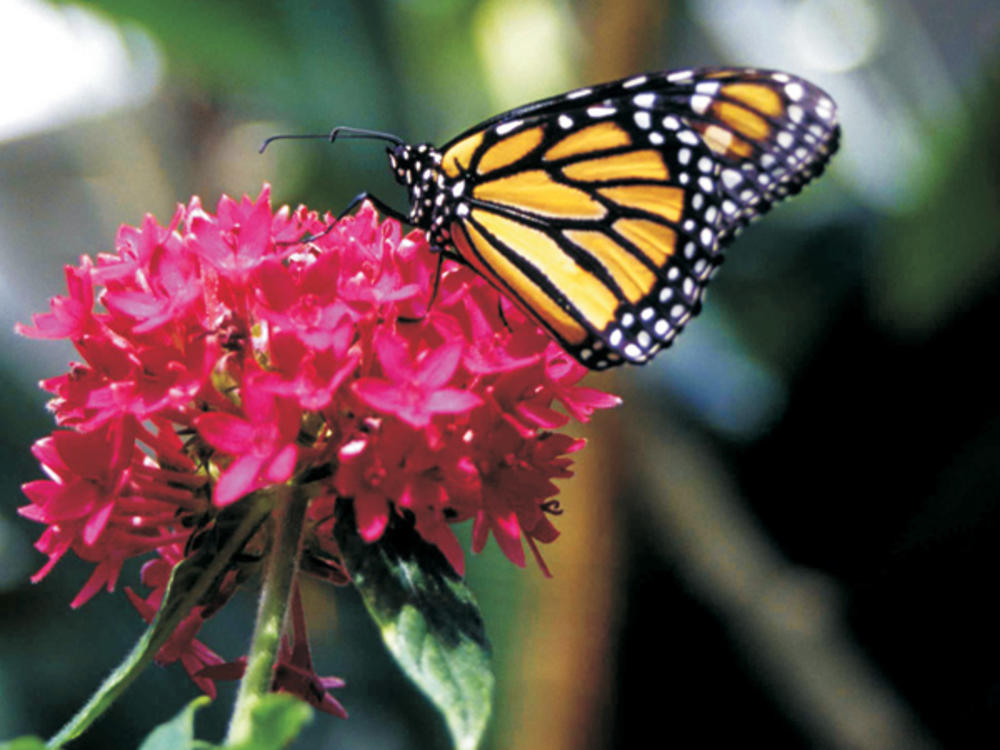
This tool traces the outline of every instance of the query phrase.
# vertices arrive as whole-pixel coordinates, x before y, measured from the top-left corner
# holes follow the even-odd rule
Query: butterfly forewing
[[[632,98],[633,106],[653,112],[674,113],[696,131],[721,165],[719,184],[723,211],[720,239],[724,243],[744,225],[769,209],[772,204],[798,191],[820,173],[838,145],[839,131],[834,103],[825,92],[805,80],[780,72],[744,70],[712,69],[699,71],[681,71],[666,75],[670,86],[642,92]]]
[[[838,133],[832,101],[820,89],[788,74],[747,70],[708,69],[638,76],[537,102],[498,116],[456,138],[442,149],[438,185],[444,189],[450,243],[459,255],[546,327],[583,363],[597,369],[624,361],[643,362],[671,341],[698,309],[703,288],[720,257],[720,248],[741,226],[817,175],[836,147]]]

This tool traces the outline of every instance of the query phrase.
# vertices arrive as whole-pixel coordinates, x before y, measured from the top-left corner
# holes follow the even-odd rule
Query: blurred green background
[[[705,311],[673,349],[649,365],[594,378],[590,383],[625,394],[626,404],[578,432],[592,438],[562,496],[561,538],[544,552],[556,578],[514,568],[492,550],[472,561],[468,577],[483,606],[500,680],[490,748],[710,747],[758,742],[781,748],[983,748],[1000,744],[1000,621],[993,605],[1000,562],[1000,414],[996,368],[989,360],[1000,320],[1000,5],[993,0],[942,3],[931,0],[687,0],[517,0],[361,1],[111,0],[77,3],[0,0],[0,274],[3,502],[0,506],[0,737],[56,731],[139,636],[141,622],[121,594],[99,596],[78,612],[67,607],[89,569],[68,559],[37,587],[26,580],[44,559],[30,547],[41,529],[16,516],[20,484],[40,476],[27,447],[52,428],[37,381],[63,372],[73,353],[67,345],[19,340],[11,330],[63,290],[62,264],[111,248],[116,228],[152,212],[163,222],[194,193],[212,207],[220,194],[255,193],[272,182],[275,201],[337,211],[363,189],[403,208],[379,143],[283,143],[258,156],[261,138],[279,132],[322,132],[339,123],[391,131],[411,141],[443,142],[481,119],[534,98],[646,70],[703,65],[754,65],[791,71],[824,86],[839,103],[845,139],[829,175],[744,234],[713,284]],[[318,716],[297,747],[445,749],[444,725],[389,660],[352,591],[312,588],[306,592],[318,671],[345,677],[348,722]],[[127,748],[196,694],[177,665],[152,669],[75,748]],[[255,603],[251,592],[233,602],[204,632],[203,640],[228,659],[244,653]],[[220,739],[234,692],[226,689],[198,722],[202,737]],[[135,586],[138,563],[122,579]]]

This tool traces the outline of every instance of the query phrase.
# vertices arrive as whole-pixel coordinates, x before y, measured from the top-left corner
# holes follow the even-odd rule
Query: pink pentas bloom
[[[547,575],[538,544],[555,540],[555,479],[570,476],[570,456],[583,442],[552,431],[620,402],[615,396],[578,385],[585,371],[542,330],[474,272],[448,259],[441,267],[420,230],[404,235],[398,222],[380,219],[370,203],[337,222],[301,207],[272,210],[267,186],[256,198],[221,198],[213,214],[195,197],[163,226],[150,216],[118,232],[115,249],[66,269],[68,291],[18,332],[36,338],[69,338],[80,357],[65,374],[43,381],[58,428],[33,449],[49,478],[28,483],[22,515],[46,526],[36,546],[49,558],[32,580],[40,580],[70,549],[95,569],[73,604],[77,607],[102,588],[113,589],[125,561],[152,553],[160,563],[151,599],[129,594],[143,617],[152,617],[162,594],[163,570],[207,543],[223,515],[238,512],[246,496],[298,484],[309,498],[301,569],[338,584],[346,579],[333,531],[338,503],[353,503],[358,532],[369,544],[379,540],[393,518],[412,526],[462,574],[465,560],[454,529],[469,520],[475,552],[492,536],[512,563],[525,565],[525,543]],[[161,656],[179,659],[208,692],[214,676],[234,671],[194,640],[197,626],[217,607],[200,609],[185,624],[185,635]],[[283,683],[320,691],[296,637]],[[224,575],[232,588],[245,578],[246,550]]]
[[[152,552],[180,537],[170,522],[188,493],[175,490],[168,485],[170,475],[147,463],[141,451],[136,447],[134,425],[119,421],[88,433],[60,430],[36,443],[33,452],[52,479],[29,482],[22,489],[33,503],[19,509],[22,516],[48,525],[35,547],[49,557],[49,561],[31,580],[40,581],[68,550],[72,549],[83,559],[96,563],[95,571],[71,605],[80,606],[103,586],[113,589],[122,565],[127,558]]]
[[[424,349],[416,363],[410,355],[406,338],[385,329],[376,335],[374,346],[384,376],[361,378],[353,383],[352,388],[362,401],[375,410],[394,415],[414,428],[426,428],[437,414],[464,414],[482,403],[481,397],[464,388],[448,387],[458,368],[466,345],[462,340],[445,343],[434,349]]]
[[[301,408],[292,400],[263,390],[250,375],[247,379],[243,394],[245,418],[218,412],[203,414],[195,419],[194,426],[209,445],[235,458],[220,476],[215,486],[214,499],[217,506],[226,506],[258,488],[283,482],[289,478],[294,470],[298,454],[297,438],[301,419]]]
[[[94,297],[92,275],[92,263],[89,258],[83,257],[79,268],[67,266],[65,270],[69,295],[53,297],[50,302],[52,312],[32,315],[33,326],[16,325],[15,330],[26,337],[55,339],[66,338],[77,341],[95,325],[93,318]]]

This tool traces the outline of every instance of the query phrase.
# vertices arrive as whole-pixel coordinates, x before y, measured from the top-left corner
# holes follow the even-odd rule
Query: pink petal
[[[388,523],[388,507],[384,497],[371,493],[360,493],[355,499],[356,522],[359,533],[366,542],[373,542],[381,537]]]
[[[250,453],[239,457],[220,477],[214,491],[214,504],[218,507],[223,507],[239,499],[260,486],[257,480],[263,461],[259,456]]]
[[[101,533],[104,529],[114,509],[114,502],[108,502],[89,518],[84,527],[83,534],[83,539],[86,544],[93,545],[97,540]]]
[[[413,366],[405,340],[396,334],[387,331],[376,336],[374,344],[378,358],[383,370],[388,378],[399,383],[409,382],[413,375]]]
[[[186,238],[185,244],[188,250],[200,256],[220,270],[224,270],[231,266],[233,261],[233,252],[229,245],[222,239],[217,222],[202,215],[194,215],[189,224],[191,235]]]
[[[538,427],[545,429],[555,429],[563,426],[570,420],[567,416],[556,411],[535,401],[526,401],[518,404],[515,410],[518,414],[531,422]]]
[[[386,380],[377,378],[361,378],[352,385],[352,390],[364,403],[378,410],[390,413],[397,413],[411,408],[413,398],[407,398],[406,390],[401,386]]]
[[[23,506],[18,509],[20,515],[36,520],[45,520],[28,514],[37,514],[42,512],[40,506],[46,506],[61,494],[64,488],[62,484],[49,480],[36,480],[23,484],[21,488],[23,493],[32,501],[33,505]]]
[[[425,388],[438,388],[446,384],[454,374],[460,362],[465,345],[463,341],[457,341],[444,345],[426,354],[419,364],[414,378],[414,382]]]
[[[267,480],[273,483],[280,483],[286,481],[292,474],[295,468],[298,454],[297,447],[293,444],[285,446],[273,459],[263,474]]]
[[[235,416],[228,414],[213,412],[198,417],[195,421],[195,428],[208,443],[217,449],[233,455],[241,454],[251,450],[254,445],[257,435],[257,430],[249,423]]]
[[[424,408],[429,412],[455,414],[467,412],[483,404],[482,398],[470,391],[452,388],[445,388],[431,393],[424,403]]]
[[[497,543],[503,553],[508,559],[519,567],[525,567],[526,561],[520,535],[520,526],[515,512],[511,511],[501,516],[490,516],[492,530]]]
[[[447,524],[442,522],[434,522],[422,525],[418,520],[417,530],[424,540],[438,547],[456,573],[460,576],[464,576],[465,568],[464,552],[455,535]],[[418,519],[423,518],[418,515]]]
[[[266,249],[271,226],[271,211],[269,201],[263,194],[251,212],[243,220],[240,227],[238,253],[242,256],[253,259],[261,258]]]

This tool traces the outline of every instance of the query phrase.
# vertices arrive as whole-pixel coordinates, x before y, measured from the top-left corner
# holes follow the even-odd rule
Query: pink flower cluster
[[[38,581],[69,549],[96,567],[72,605],[78,607],[102,587],[112,590],[125,559],[152,552],[173,562],[203,520],[255,490],[286,482],[313,483],[308,548],[338,559],[332,532],[334,503],[353,499],[359,532],[369,542],[379,539],[393,514],[411,518],[422,537],[437,546],[460,574],[465,564],[452,525],[472,518],[473,549],[480,552],[491,533],[508,559],[523,567],[525,541],[545,571],[536,542],[552,542],[558,533],[547,517],[557,511],[553,479],[570,476],[570,454],[583,442],[553,431],[569,421],[555,403],[580,421],[620,399],[577,384],[586,371],[475,273],[449,260],[442,267],[436,298],[431,301],[438,261],[419,230],[403,236],[398,221],[381,221],[369,204],[328,230],[329,220],[302,208],[272,210],[266,185],[256,200],[222,198],[213,216],[194,198],[164,228],[148,215],[139,227],[121,227],[114,251],[66,268],[68,295],[53,298],[50,311],[17,328],[26,337],[71,339],[82,359],[67,374],[44,381],[59,428],[32,448],[50,478],[28,483],[22,515],[47,526],[36,546],[50,559],[32,579]]]

